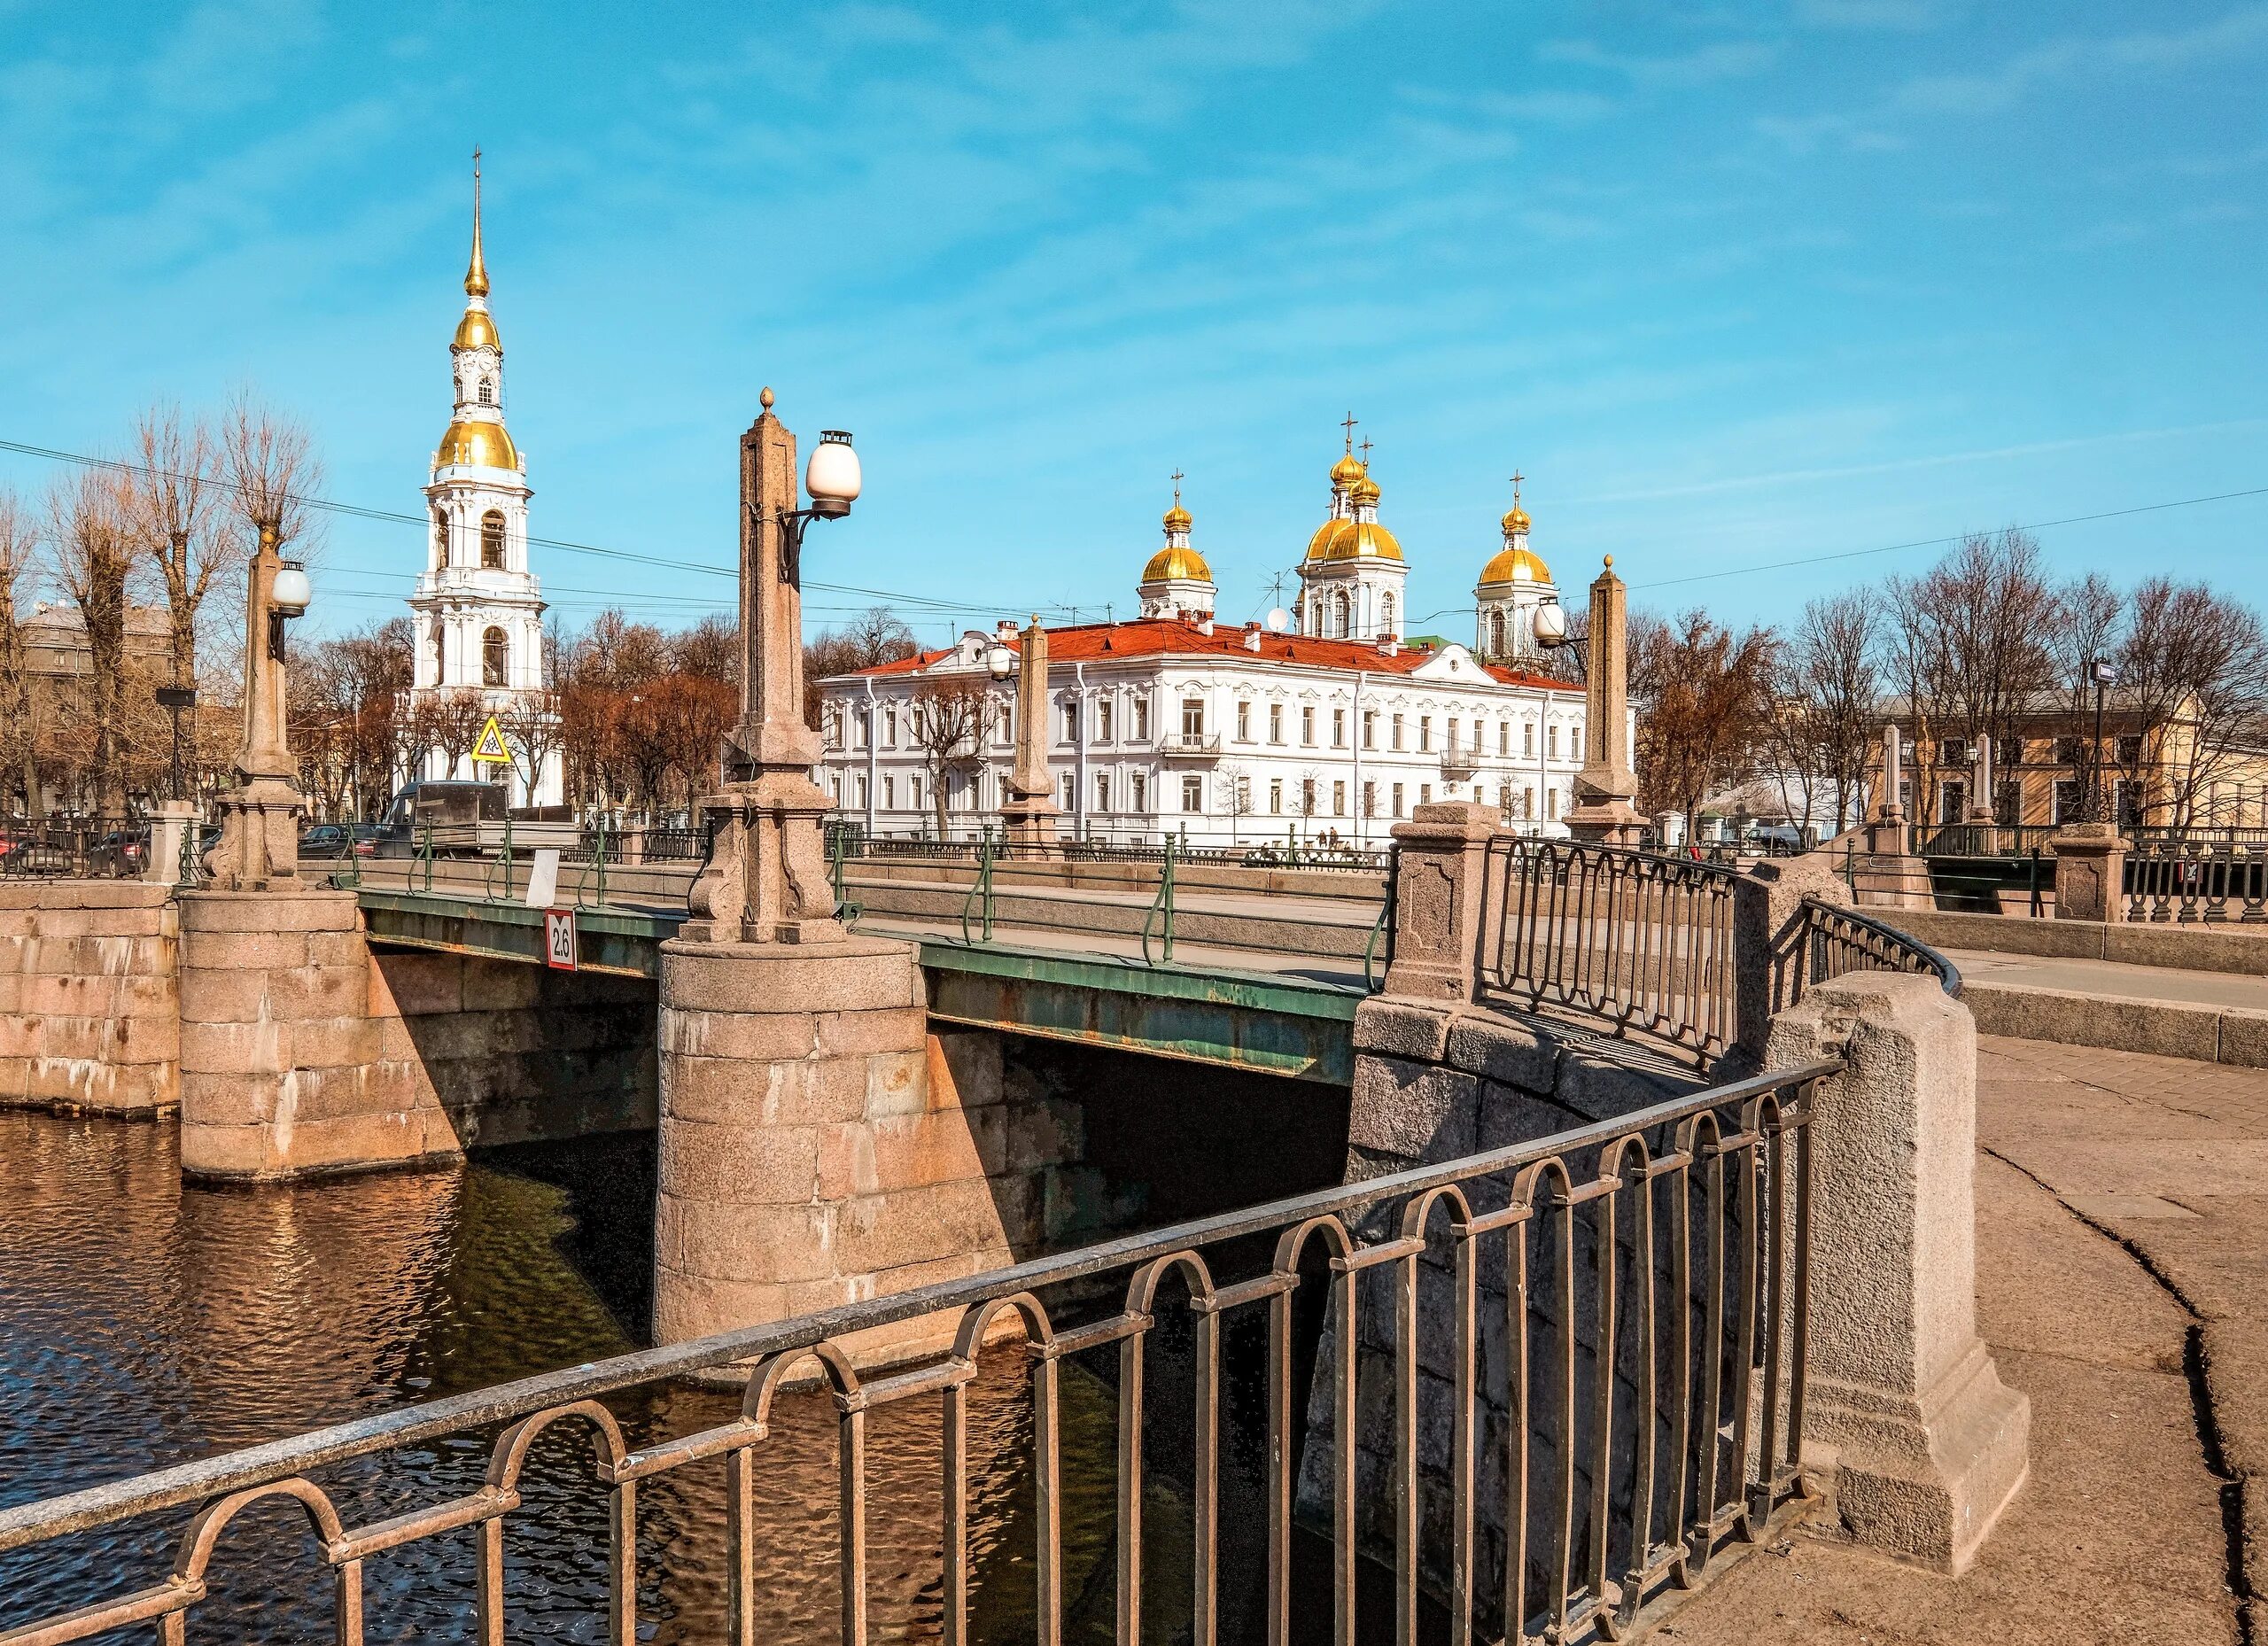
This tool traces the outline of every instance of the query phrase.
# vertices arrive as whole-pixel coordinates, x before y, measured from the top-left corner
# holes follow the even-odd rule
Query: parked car
[[[380,825],[362,823],[346,824],[321,824],[309,828],[301,837],[298,850],[301,859],[343,859],[349,857],[369,857],[375,855],[376,844],[382,832]]]
[[[88,869],[91,874],[118,878],[136,877],[144,872],[150,843],[147,829],[117,829],[104,834],[89,850]]]

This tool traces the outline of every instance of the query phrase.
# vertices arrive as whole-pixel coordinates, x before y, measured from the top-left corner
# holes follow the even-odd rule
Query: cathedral
[[[540,586],[528,566],[526,463],[505,426],[502,344],[488,307],[489,283],[483,252],[479,172],[476,158],[471,252],[464,283],[466,307],[452,342],[454,415],[432,458],[427,495],[431,529],[427,567],[408,600],[416,641],[408,709],[413,726],[477,703],[496,718],[516,761],[510,767],[475,765],[468,753],[428,747],[412,776],[428,779],[489,777],[509,783],[511,805],[551,806],[563,801],[562,759],[545,677]]]

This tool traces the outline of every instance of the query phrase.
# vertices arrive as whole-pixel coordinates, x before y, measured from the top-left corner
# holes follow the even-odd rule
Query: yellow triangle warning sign
[[[470,757],[473,762],[493,764],[510,764],[514,757],[508,749],[496,717],[492,714],[487,718]]]

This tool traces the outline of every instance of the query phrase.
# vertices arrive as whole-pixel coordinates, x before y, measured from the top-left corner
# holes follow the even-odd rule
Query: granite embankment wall
[[[89,880],[0,884],[0,1104],[82,1109],[121,1115],[151,1115],[172,1111],[179,1102],[179,1014],[176,986],[177,922],[170,889],[128,881]]]

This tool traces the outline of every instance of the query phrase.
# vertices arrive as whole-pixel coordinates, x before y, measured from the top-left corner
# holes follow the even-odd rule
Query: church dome
[[[1348,486],[1367,477],[1365,465],[1349,452],[1334,465],[1330,473],[1330,477],[1335,485]]]
[[[1160,550],[1146,565],[1141,579],[1145,584],[1169,581],[1212,581],[1208,565],[1197,551],[1186,546],[1175,546]]]
[[[455,332],[451,346],[454,352],[463,352],[485,346],[501,353],[501,340],[491,317],[484,309],[468,308]]]
[[[1480,580],[1481,586],[1511,583],[1550,584],[1553,580],[1545,563],[1531,550],[1522,547],[1505,547],[1491,559],[1483,569]]]
[[[467,465],[517,471],[520,459],[511,439],[501,423],[461,418],[452,423],[446,431],[436,456],[436,467]]]
[[[1506,534],[1529,531],[1532,522],[1528,513],[1516,502],[1515,506],[1502,517],[1501,525]]]
[[[1312,536],[1305,557],[1309,563],[1369,559],[1402,561],[1405,555],[1394,534],[1377,523],[1358,521],[1349,518],[1335,518],[1325,522]]]
[[[1177,501],[1162,516],[1162,524],[1168,532],[1187,532],[1193,524],[1193,516]]]

